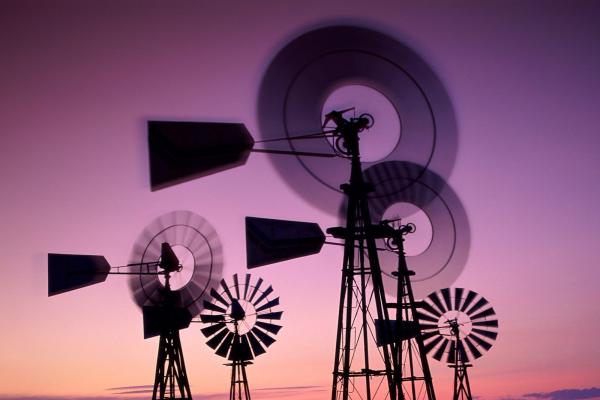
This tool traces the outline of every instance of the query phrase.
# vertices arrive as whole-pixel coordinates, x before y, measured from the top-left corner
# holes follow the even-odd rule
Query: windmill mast
[[[381,226],[372,225],[367,199],[368,185],[364,182],[360,158],[359,143],[359,132],[372,125],[372,117],[366,115],[348,120],[342,118],[342,113],[335,111],[326,116],[336,124],[340,137],[335,142],[337,151],[349,157],[351,161],[351,173],[349,183],[341,186],[348,199],[348,203],[345,227],[329,228],[327,232],[344,241],[344,251],[335,354],[331,400],[347,400],[353,398],[353,394],[367,400],[381,398],[398,399],[398,384],[394,380],[394,343],[378,344],[374,334],[373,320],[389,321],[385,295],[375,239],[386,235]]]
[[[448,321],[452,335],[453,335],[456,345],[454,349],[454,363],[449,365],[449,367],[454,369],[454,377],[453,400],[472,400],[471,390],[467,370],[467,368],[473,365],[466,363],[466,355],[464,352],[460,334],[460,326],[456,318]]]

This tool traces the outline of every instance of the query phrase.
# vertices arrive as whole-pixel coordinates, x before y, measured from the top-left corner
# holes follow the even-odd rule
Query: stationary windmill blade
[[[139,236],[134,244],[130,259],[130,263],[135,269],[135,265],[152,262],[157,266],[153,267],[137,267],[140,273],[131,275],[129,282],[134,301],[140,306],[162,306],[167,290],[171,300],[175,306],[187,309],[192,316],[198,315],[205,304],[203,300],[208,299],[209,290],[221,279],[223,259],[220,241],[214,229],[205,219],[189,211],[176,211],[162,215],[150,223]],[[169,275],[169,289],[165,287],[166,281],[165,274]],[[149,269],[156,274],[142,274]]]
[[[495,312],[486,299],[475,292],[461,288],[445,288],[428,295],[418,313],[420,324],[425,345],[425,349],[434,359],[452,364],[459,362],[469,362],[480,357],[491,348],[498,335],[498,322]],[[455,356],[458,352],[460,359]]]
[[[210,294],[211,300],[204,303],[204,310],[200,315],[201,321],[207,325],[200,330],[208,339],[206,343],[215,350],[216,354],[232,361],[247,361],[266,352],[266,348],[273,344],[282,326],[275,322],[281,320],[282,312],[275,309],[279,304],[279,297],[271,297],[273,290],[272,286],[265,287],[264,282],[260,277],[254,284],[250,274],[246,274],[243,280],[235,273],[231,283],[221,279],[218,289],[211,289]]]

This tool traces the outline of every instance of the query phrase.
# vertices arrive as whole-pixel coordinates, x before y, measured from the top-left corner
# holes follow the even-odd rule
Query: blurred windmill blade
[[[190,122],[160,121],[148,121],[148,135],[151,187],[152,191],[159,190],[177,184],[239,166],[244,165],[254,144],[254,140],[243,123]]]
[[[246,217],[246,240],[247,268],[253,268],[309,255],[319,253],[325,241],[325,236],[318,224],[314,223],[251,217]]]
[[[110,270],[110,265],[104,257],[99,255],[85,255],[63,254],[48,253],[48,296],[51,296],[99,283],[105,281]]]
[[[141,308],[143,312],[144,335],[144,339],[160,335],[163,330],[168,329],[182,330],[188,327],[193,317],[187,308],[154,306],[145,306]]]

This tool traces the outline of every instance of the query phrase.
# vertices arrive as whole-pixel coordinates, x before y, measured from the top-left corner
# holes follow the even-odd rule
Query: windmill
[[[343,199],[347,199],[340,226],[328,229],[327,233],[344,247],[331,398],[344,400],[360,397],[369,400],[381,398],[405,399],[398,376],[400,368],[396,341],[377,343],[373,321],[382,321],[386,333],[391,320],[388,308],[398,310],[399,301],[392,305],[387,301],[377,239],[387,240],[397,236],[393,228],[372,219],[371,208],[373,182],[366,181],[363,169],[377,164],[362,162],[358,136],[366,134],[374,119],[367,113],[349,116],[350,109],[329,112],[322,123],[322,100],[328,91],[352,81],[365,82],[383,93],[393,103],[403,122],[401,141],[381,162],[405,160],[418,166],[417,172],[404,178],[418,182],[431,167],[446,173],[451,169],[456,149],[456,126],[450,101],[440,81],[419,56],[389,36],[368,29],[348,26],[338,26],[314,30],[295,39],[279,52],[267,69],[260,88],[258,109],[262,140],[255,142],[243,124],[209,122],[148,121],[148,130],[151,186],[153,190],[243,165],[251,152],[270,153],[275,167],[289,185],[310,203],[334,214]],[[315,223],[248,217],[246,221],[247,267],[251,268],[319,252],[326,238],[322,231]],[[411,398],[434,400],[433,385],[431,389]],[[269,148],[255,149],[257,143],[267,144]],[[405,186],[385,194],[392,194],[409,188]],[[449,260],[457,254],[451,251]]]
[[[467,369],[472,366],[470,362],[480,357],[491,348],[498,335],[498,321],[494,310],[485,298],[473,291],[460,288],[445,288],[430,294],[424,301],[418,316],[422,322],[423,337],[428,341],[425,347],[427,352],[432,355],[434,359],[448,363],[450,368],[454,369],[454,379],[453,400],[472,400],[471,389]]]
[[[279,297],[272,298],[273,286],[264,287],[262,277],[253,284],[251,274],[246,274],[243,282],[239,282],[238,275],[233,274],[233,283],[227,284],[225,280],[220,281],[220,290],[211,289],[210,295],[213,301],[204,300],[204,313],[200,314],[201,321],[209,326],[200,330],[208,339],[207,344],[220,356],[228,359],[231,363],[225,365],[232,367],[231,375],[230,400],[250,400],[251,396],[246,371],[246,366],[251,364],[254,358],[266,352],[266,348],[275,342],[274,336],[278,334],[282,326],[272,322],[281,320],[282,312],[273,310],[279,305]]]
[[[220,279],[222,267],[221,246],[215,231],[203,218],[188,211],[175,211],[161,216],[152,221],[135,242],[130,263],[123,266],[111,266],[102,255],[48,254],[48,294],[51,296],[105,281],[108,275],[128,275],[134,300],[141,307],[143,315],[144,338],[160,336],[153,394],[153,399],[192,399],[178,330],[187,328],[193,316],[201,311],[201,300],[207,295],[209,287]]]

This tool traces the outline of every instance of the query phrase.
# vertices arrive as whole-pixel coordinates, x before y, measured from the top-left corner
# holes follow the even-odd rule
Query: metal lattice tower
[[[454,379],[453,400],[472,400],[471,390],[467,370],[472,365],[465,362],[467,358],[463,347],[458,345],[454,347],[454,363],[449,365],[449,367],[455,369]],[[460,328],[459,322],[455,319],[448,321],[452,335],[454,336],[455,343],[461,343]]]
[[[391,330],[395,343],[394,362],[397,367],[395,374],[395,380],[400,383],[401,388],[398,398],[404,400],[435,400],[436,398],[420,325],[417,309],[419,305],[414,298],[411,282],[411,277],[416,274],[408,269],[404,249],[404,235],[414,231],[414,226],[410,225],[401,225],[395,230],[396,235],[388,242],[388,246],[398,253],[398,270],[393,273],[397,278],[397,303],[393,304],[396,310],[396,319]]]
[[[358,133],[368,126],[370,122],[369,118],[362,117],[344,120],[339,112],[333,112],[327,116],[337,125],[340,135],[336,143],[336,150],[347,156],[351,161],[351,170],[350,183],[341,186],[347,196],[346,227],[329,228],[327,232],[336,237],[344,240],[344,251],[334,365],[333,370],[332,400],[361,399],[365,400],[382,399],[396,399],[398,385],[394,381],[394,344],[390,343],[378,346],[374,324],[375,320],[389,320],[381,272],[375,240],[385,234],[382,226],[371,223],[367,198],[369,187],[363,180],[360,158]]]
[[[155,379],[152,399],[172,399],[191,400],[192,398],[183,355],[178,329],[166,329],[160,336]]]

